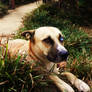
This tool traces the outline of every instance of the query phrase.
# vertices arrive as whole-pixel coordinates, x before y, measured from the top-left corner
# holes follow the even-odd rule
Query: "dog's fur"
[[[57,74],[59,73],[58,71],[57,64],[61,62],[66,61],[68,56],[68,52],[65,48],[63,44],[63,36],[59,29],[58,29],[54,27],[40,27],[40,28],[33,30],[26,31],[22,33],[22,36],[27,37],[25,38],[29,39],[28,41],[26,40],[18,39],[9,41],[8,44],[8,49],[11,57],[12,56],[18,55],[22,55],[26,54],[27,56],[27,60],[29,61],[33,60],[38,61],[40,61],[45,69],[48,71],[50,71],[51,68],[55,65],[53,72]],[[74,90],[67,84],[57,76],[55,75],[49,75],[49,78],[54,81],[54,83],[58,86],[60,90],[64,92],[66,89],[67,91],[68,92],[74,92]]]

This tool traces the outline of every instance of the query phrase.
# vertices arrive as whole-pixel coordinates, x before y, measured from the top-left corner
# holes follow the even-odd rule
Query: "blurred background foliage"
[[[50,3],[57,2],[57,5],[55,5],[56,9],[58,6],[62,12],[66,12],[64,14],[65,18],[68,18],[69,19],[74,23],[82,25],[86,25],[87,26],[92,24],[92,20],[91,16],[92,10],[92,0],[41,0],[45,3]],[[3,2],[1,3],[0,4],[0,6],[4,5],[8,5],[6,6],[10,8],[9,9],[12,8],[12,2],[15,2],[15,7],[25,4],[30,3],[36,1],[37,2],[40,0],[0,0],[0,2]],[[3,9],[4,11],[7,10],[6,8],[1,8],[0,10]],[[2,11],[1,10],[2,14],[4,14],[6,13],[2,13],[4,12]]]

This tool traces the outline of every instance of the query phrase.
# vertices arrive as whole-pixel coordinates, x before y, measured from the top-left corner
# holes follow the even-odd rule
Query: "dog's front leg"
[[[74,91],[71,86],[70,86],[67,84],[56,75],[53,74],[48,77],[56,84],[56,85],[60,90],[62,92],[74,92]]]
[[[76,76],[69,72],[64,72],[60,75],[65,75],[71,83],[73,85],[81,92],[90,92],[90,87],[84,82],[76,77]]]

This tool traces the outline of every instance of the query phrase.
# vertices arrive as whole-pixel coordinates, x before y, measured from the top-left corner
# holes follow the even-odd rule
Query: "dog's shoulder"
[[[11,54],[12,55],[23,54],[27,54],[28,52],[29,45],[29,41],[28,41],[21,39],[16,39],[14,40],[9,40],[8,45],[8,49]]]

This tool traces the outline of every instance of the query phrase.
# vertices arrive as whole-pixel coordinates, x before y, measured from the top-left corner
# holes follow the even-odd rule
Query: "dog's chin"
[[[63,58],[55,57],[51,57],[47,56],[47,59],[51,62],[55,63],[66,62],[68,60],[66,59],[64,60]]]

